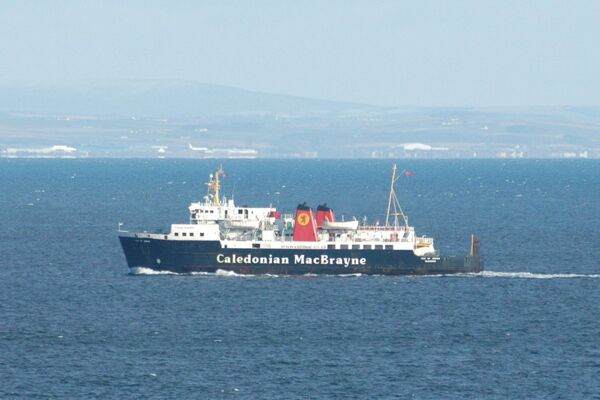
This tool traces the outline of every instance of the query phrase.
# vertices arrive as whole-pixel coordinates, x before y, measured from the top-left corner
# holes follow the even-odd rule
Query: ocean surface
[[[398,165],[415,173],[400,180],[399,197],[418,233],[435,236],[438,249],[445,254],[466,254],[470,233],[479,233],[487,272],[475,275],[423,277],[315,276],[287,277],[233,276],[225,272],[213,276],[129,272],[116,235],[119,221],[125,230],[168,228],[171,223],[188,221],[187,205],[205,195],[207,175],[220,164],[215,160],[0,160],[0,398],[205,399],[365,399],[369,398],[446,399],[585,399],[600,398],[600,162],[592,160],[570,161],[533,160],[429,161],[401,160]],[[271,204],[289,212],[305,200],[314,207],[325,201],[339,215],[383,221],[392,161],[296,160],[226,160],[224,194],[251,206]]]

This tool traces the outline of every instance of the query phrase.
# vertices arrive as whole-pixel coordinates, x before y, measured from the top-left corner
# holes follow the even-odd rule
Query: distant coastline
[[[507,159],[530,158],[560,158],[571,159],[600,158],[600,107],[563,106],[559,107],[383,107],[256,92],[230,87],[178,81],[126,81],[117,83],[100,83],[65,86],[0,86],[0,157],[20,158],[25,157],[213,158],[368,158],[443,159],[500,158]]]

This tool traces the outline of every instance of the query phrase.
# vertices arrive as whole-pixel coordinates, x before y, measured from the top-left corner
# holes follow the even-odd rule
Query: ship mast
[[[406,172],[406,170],[402,170],[402,172],[396,177],[397,167],[394,163],[392,170],[392,177],[390,185],[390,190],[389,194],[387,210],[386,215],[386,227],[390,227],[390,215],[394,215],[394,228],[397,229],[399,225],[399,217],[402,217],[405,226],[408,230],[409,225],[408,222],[408,218],[403,211],[397,196],[395,189],[395,184]],[[392,210],[392,205],[393,207],[393,213]]]
[[[208,183],[207,182],[209,194],[213,194],[213,206],[220,206],[220,176],[225,174],[225,173],[221,165],[215,173],[214,178],[212,174],[210,175],[210,179]]]

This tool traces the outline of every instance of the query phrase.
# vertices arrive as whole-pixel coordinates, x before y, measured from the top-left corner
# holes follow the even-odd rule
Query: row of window
[[[182,232],[181,236],[188,236],[188,233],[186,232]],[[193,237],[194,235],[194,233],[193,232],[189,232],[189,236]],[[203,237],[205,233],[201,232],[199,234],[200,237]],[[179,233],[175,231],[174,236],[179,236]]]
[[[361,245],[363,250],[369,250],[373,249],[378,250],[393,250],[393,245],[370,245],[366,244],[362,245],[357,244],[350,245],[352,250],[361,250]],[[349,245],[345,244],[339,245],[339,249],[350,249]],[[328,244],[327,249],[336,249],[336,244]],[[253,243],[252,246],[254,248],[261,248],[260,243]]]
[[[196,210],[197,213],[214,213],[214,210],[212,209],[207,210],[201,209]],[[248,209],[238,209],[238,214],[248,214]],[[229,214],[228,213],[228,210],[225,210],[225,215]],[[253,211],[252,214],[254,214]]]
[[[362,248],[364,250],[372,250],[370,249],[381,250],[385,249],[388,250],[393,250],[393,245],[372,245],[364,244],[362,245],[358,244],[354,244],[350,246],[346,244],[342,244],[338,247],[341,249],[347,249],[351,248],[353,250],[358,250]],[[328,244],[328,249],[335,249],[336,245],[332,244]]]

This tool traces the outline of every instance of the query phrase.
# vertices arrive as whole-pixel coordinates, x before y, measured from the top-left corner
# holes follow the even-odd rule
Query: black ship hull
[[[287,275],[322,274],[332,275],[349,274],[388,275],[427,275],[469,273],[476,273],[483,270],[483,259],[479,256],[417,256],[410,250],[385,250],[299,249],[223,248],[219,241],[199,241],[169,240],[141,237],[134,235],[123,235],[119,237],[129,268],[143,267],[159,271],[170,271],[178,273],[206,272],[211,273],[219,270],[232,271],[239,274],[264,274]]]

